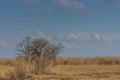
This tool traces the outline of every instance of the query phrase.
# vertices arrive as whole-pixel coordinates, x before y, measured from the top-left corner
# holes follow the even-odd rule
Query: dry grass
[[[10,66],[14,66],[15,59],[13,58],[0,58],[0,65]]]
[[[30,69],[28,64],[24,65],[23,64],[24,61],[22,61],[22,63],[17,64],[16,67],[8,65],[9,64],[5,65],[0,64],[0,79],[1,80],[1,78],[5,78],[9,76],[5,74],[9,72],[13,72],[15,76],[18,73],[20,73],[19,76],[20,74],[23,75],[23,74],[27,75],[26,78],[29,75],[31,75],[31,80],[36,80],[34,79],[39,80],[120,80],[120,65],[118,64],[108,64],[110,65],[103,64],[105,65],[97,64],[96,62],[96,65],[92,64],[87,64],[83,65],[77,64],[72,65],[74,64],[60,65],[62,64],[57,65],[54,69],[54,72],[50,74],[39,75],[29,74],[30,73],[29,70]],[[76,59],[70,59],[70,62],[74,62],[75,60],[78,61],[79,63],[78,59],[82,59],[81,58],[77,58],[77,60]],[[112,58],[113,63],[115,61],[117,60],[114,58]],[[18,69],[18,71],[16,74],[15,70],[17,71]],[[14,79],[17,80],[22,80],[20,79]],[[109,60],[110,58],[109,59],[105,59],[105,60]],[[98,59],[98,62],[100,59],[102,58]],[[57,64],[60,63],[59,61]],[[84,57],[83,62],[84,60],[85,59]],[[67,57],[66,60],[68,59]],[[91,59],[93,58],[88,58]],[[21,78],[20,75],[19,77]],[[62,60],[61,61],[62,63]],[[22,65],[24,66],[21,66]]]
[[[56,64],[65,65],[120,65],[120,57],[81,57],[75,58],[70,57],[66,58],[57,58]]]
[[[102,73],[111,73],[114,72],[112,73],[118,72],[119,74],[120,70],[120,65],[108,65],[110,66],[106,65],[78,65],[80,66],[74,65],[60,65],[56,67],[56,71],[57,69],[56,73],[58,74],[62,74],[69,75],[67,74],[72,75],[86,74]]]
[[[103,65],[99,66],[101,65],[85,65],[81,66],[73,65],[58,65],[60,66],[56,66],[54,74],[42,75],[36,75],[33,77],[34,79],[43,80],[120,80],[120,68],[119,68],[120,66],[116,65],[112,65],[108,66]]]
[[[25,60],[25,58],[18,58],[20,59],[16,59],[16,61],[13,67],[14,67],[14,70],[9,72],[7,75],[8,76],[8,80],[24,80],[28,78],[31,73],[31,71],[32,67],[30,62]]]
[[[5,75],[10,71],[13,71],[14,69],[14,68],[10,66],[0,65],[0,78],[4,78],[8,76]]]
[[[33,80],[35,79],[38,80],[118,80],[120,79],[119,75],[120,77],[120,68],[119,68],[120,66],[116,65],[105,66],[105,65],[100,66],[98,65],[86,65],[82,66],[70,65],[58,65],[60,66],[56,66],[54,74],[34,75],[32,77]],[[7,77],[6,74],[8,72],[7,69],[12,71],[13,69],[14,71],[13,67],[7,66],[0,66],[0,69],[2,69],[0,72],[1,77],[5,78]]]

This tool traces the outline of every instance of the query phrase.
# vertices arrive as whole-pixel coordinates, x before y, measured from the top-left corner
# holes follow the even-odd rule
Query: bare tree
[[[26,60],[31,59],[31,64],[34,64],[35,65],[34,72],[38,74],[42,73],[46,73],[50,72],[50,70],[53,66],[55,62],[56,58],[61,51],[61,49],[64,47],[59,43],[55,43],[43,38],[37,38],[33,39],[29,37],[28,37],[24,39],[18,44],[17,49],[17,53],[18,51],[17,55],[18,53],[20,58],[21,56],[26,58]]]

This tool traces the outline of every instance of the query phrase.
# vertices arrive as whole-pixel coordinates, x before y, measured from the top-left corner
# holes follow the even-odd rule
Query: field
[[[79,64],[71,64],[73,63],[69,64],[65,64],[67,63],[66,61],[69,60],[69,63],[70,63],[70,59],[72,62],[76,61],[75,59],[77,58],[72,59],[65,58],[63,58],[67,60],[59,59],[59,63],[57,60],[57,65],[53,68],[52,73],[46,74],[36,75],[32,74],[28,77],[30,78],[25,80],[120,80],[120,65],[118,64],[110,64],[108,65],[104,64],[100,65],[100,64],[98,65],[97,63],[93,64],[88,64],[88,63],[83,65]],[[10,76],[6,75],[10,72],[14,71],[14,66],[13,68],[14,63],[12,63],[14,60],[12,59],[0,59],[1,60],[0,63],[0,80],[7,80],[7,76],[8,77]],[[116,58],[112,58],[113,63],[114,62]],[[12,61],[11,62],[11,64],[10,62],[8,64],[8,61]],[[79,62],[81,58],[80,57],[78,62]],[[65,61],[64,64],[63,65],[63,61]],[[91,59],[93,59],[92,57]],[[82,59],[83,61],[83,58]]]

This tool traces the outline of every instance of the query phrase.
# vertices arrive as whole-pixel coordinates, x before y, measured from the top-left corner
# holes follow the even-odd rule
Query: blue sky
[[[69,57],[91,56],[120,56],[120,4],[120,0],[0,0],[0,57],[15,57],[16,50],[16,46],[20,41],[21,39],[27,36],[38,37],[43,37],[51,40],[54,41],[62,43],[65,47],[60,55],[60,56]]]

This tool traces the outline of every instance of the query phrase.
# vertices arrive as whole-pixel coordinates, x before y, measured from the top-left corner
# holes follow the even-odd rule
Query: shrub
[[[27,60],[27,63],[26,60],[24,58],[20,58],[15,60],[17,61],[16,62],[14,66],[14,71],[10,71],[7,75],[8,75],[8,80],[25,80],[27,77],[28,79],[28,77],[30,73],[30,65]]]
[[[18,44],[17,48],[18,53],[16,54],[19,54],[19,57],[24,57],[26,61],[30,58],[31,64],[35,65],[34,66],[34,70],[33,72],[37,74],[45,73],[49,73],[51,70],[51,68],[53,68],[57,55],[58,55],[63,47],[60,43],[55,43],[43,38],[37,38],[33,39],[29,37],[28,37],[24,39],[19,43],[19,46]]]

